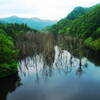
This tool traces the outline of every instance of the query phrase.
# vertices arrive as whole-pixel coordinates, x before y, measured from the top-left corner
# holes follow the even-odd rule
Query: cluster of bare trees
[[[42,53],[44,55],[44,59],[47,59],[47,63],[49,63],[48,59],[49,60],[52,59],[54,54],[54,38],[52,34],[43,33],[35,32],[29,32],[24,34],[18,35],[16,37],[16,45],[17,47],[20,51],[20,57],[33,56],[33,55]]]

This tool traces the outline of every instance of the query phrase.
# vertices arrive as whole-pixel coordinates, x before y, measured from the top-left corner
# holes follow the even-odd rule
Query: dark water
[[[20,60],[18,64],[19,64],[19,70],[18,74],[9,78],[0,80],[0,100],[100,100],[100,59],[99,55],[96,55],[92,52],[88,50],[86,50],[87,52],[84,50],[80,52],[76,50],[78,52],[77,53],[72,50],[68,50],[70,51],[69,53],[65,47],[65,49],[60,47],[61,46],[55,46],[53,47],[55,48],[50,51],[43,53],[36,54],[30,57],[26,57],[26,58]]]

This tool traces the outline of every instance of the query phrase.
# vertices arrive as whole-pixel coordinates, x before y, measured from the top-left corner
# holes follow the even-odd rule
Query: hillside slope
[[[64,34],[72,36],[75,36],[84,40],[84,44],[85,42],[86,44],[94,49],[100,50],[100,4],[97,5],[89,8],[84,8],[80,7],[76,8],[65,18],[59,21],[59,22],[48,29],[49,31],[57,34]]]

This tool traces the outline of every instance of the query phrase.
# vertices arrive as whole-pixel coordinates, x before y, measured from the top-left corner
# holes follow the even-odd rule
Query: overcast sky
[[[78,6],[89,7],[98,3],[100,3],[100,0],[0,0],[0,17],[6,17],[14,15],[21,17],[37,17],[43,19],[45,19],[58,20],[66,16],[74,7]]]

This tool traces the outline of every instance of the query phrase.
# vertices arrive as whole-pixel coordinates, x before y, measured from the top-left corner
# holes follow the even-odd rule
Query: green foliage
[[[79,18],[73,21],[73,22],[70,28],[70,34],[76,35],[84,39],[85,39],[93,35],[93,34],[100,25],[100,18],[99,20],[100,16],[100,5],[96,5],[98,6],[95,6],[94,10],[93,8],[92,11],[90,11],[83,16],[82,16]]]
[[[96,50],[100,50],[100,38],[95,40],[92,39],[92,37],[89,37],[89,38],[85,40],[85,43],[86,45],[91,47]]]
[[[17,52],[15,49],[15,47],[13,43],[12,38],[8,36],[5,34],[1,33],[1,29],[0,32],[0,77],[4,77],[16,72],[17,70],[16,56]]]
[[[28,31],[37,31],[30,28],[25,24],[19,24],[21,25],[14,23],[16,24],[0,24],[0,29],[2,29],[4,31],[10,36],[14,38],[15,38],[16,34],[19,34],[20,32],[23,33],[21,32],[26,33]]]
[[[73,20],[78,18],[79,17],[83,15],[87,12],[88,12],[89,9],[87,8],[80,7],[76,7],[67,17],[67,19]]]
[[[73,21],[83,15],[88,11],[88,8],[76,7],[68,16],[63,19],[62,19],[56,24],[49,28],[48,29],[49,31],[54,33],[55,34],[66,34],[64,33],[68,34],[69,33],[69,29]]]
[[[0,29],[0,33],[5,34],[7,33],[2,29]]]
[[[88,45],[92,46],[100,50],[99,47],[100,31],[100,4],[97,5],[93,6],[94,7],[87,8],[77,7],[65,18],[61,20],[56,24],[49,28],[49,31],[54,33],[57,34],[64,34],[77,37],[83,39],[85,42],[85,40],[88,41],[84,43],[88,43]],[[91,42],[92,41],[92,44],[88,42]],[[92,37],[92,40],[91,39]]]
[[[100,27],[98,27],[96,31],[92,34],[92,37],[94,40],[100,38]]]
[[[61,20],[56,24],[49,28],[48,27],[48,31],[49,31],[55,34],[60,34],[65,33],[66,28],[71,24],[71,20],[65,18]]]
[[[37,31],[37,30],[32,29],[28,27],[26,26],[28,25],[22,24],[18,24],[14,23],[16,24],[0,24],[0,78],[3,77],[5,77],[11,74],[16,72],[17,70],[17,61],[16,61],[18,54],[18,50],[15,49],[17,48],[16,45],[17,45],[16,42],[18,38],[17,37],[21,35],[22,37],[22,39],[24,39],[24,35],[27,34],[32,31],[34,33],[38,32]],[[19,45],[21,43],[20,41]]]

